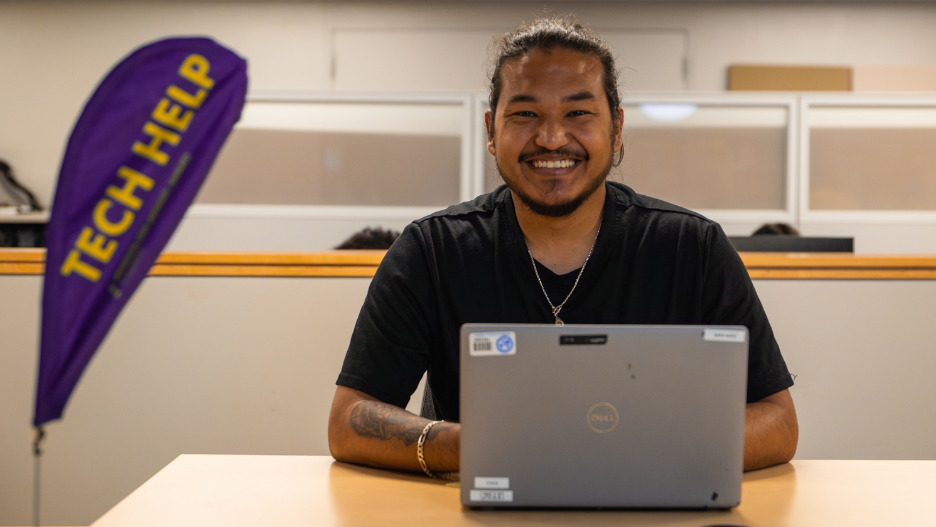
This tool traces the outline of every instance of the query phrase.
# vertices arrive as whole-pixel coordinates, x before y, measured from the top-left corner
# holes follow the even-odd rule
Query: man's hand
[[[745,472],[791,461],[796,451],[798,438],[798,424],[794,405],[788,389],[769,396],[759,401],[747,404],[745,424],[744,463]]]
[[[410,413],[403,409],[380,401],[362,392],[339,385],[335,395],[329,418],[328,434],[330,453],[336,460],[384,468],[421,472],[417,457],[417,441],[423,429],[430,421]],[[444,422],[436,425],[430,430],[424,445],[424,457],[430,471],[438,473],[451,472],[459,470],[459,452],[460,424]]]

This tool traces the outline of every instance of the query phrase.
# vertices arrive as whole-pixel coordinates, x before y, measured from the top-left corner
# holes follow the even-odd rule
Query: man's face
[[[622,111],[613,121],[602,84],[602,65],[596,57],[558,48],[550,51],[534,50],[527,55],[505,63],[502,68],[503,85],[492,124],[490,111],[486,116],[488,135],[488,150],[496,159],[498,169],[510,189],[535,213],[547,216],[564,216],[570,214],[600,187],[610,170],[613,153],[621,147]]]

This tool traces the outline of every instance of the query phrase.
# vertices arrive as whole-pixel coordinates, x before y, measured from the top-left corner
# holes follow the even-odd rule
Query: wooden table
[[[696,527],[716,525],[775,526],[935,526],[936,519],[936,461],[798,461],[744,475],[741,506],[729,511],[558,511],[540,510],[502,511],[462,509],[457,488],[424,477],[338,463],[328,456],[252,456],[182,455],[94,523],[93,527],[203,526],[346,526],[399,525],[403,526],[444,525],[665,525],[669,527]]]

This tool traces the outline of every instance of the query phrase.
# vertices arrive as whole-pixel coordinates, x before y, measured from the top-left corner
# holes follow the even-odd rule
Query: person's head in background
[[[773,223],[771,224],[765,224],[756,230],[752,235],[792,235],[799,236],[800,234],[796,228],[786,223]]]
[[[354,234],[335,248],[337,250],[351,250],[356,249],[360,250],[369,249],[375,250],[384,249],[388,249],[399,236],[400,232],[389,229],[367,227],[362,230]]]

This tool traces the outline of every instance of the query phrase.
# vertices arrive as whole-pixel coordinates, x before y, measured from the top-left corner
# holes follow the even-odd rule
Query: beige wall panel
[[[892,3],[797,3],[735,2],[713,3],[683,2],[598,2],[532,3],[528,2],[396,3],[346,4],[329,11],[329,23],[335,27],[376,28],[409,27],[436,27],[478,29],[498,28],[507,30],[522,22],[528,22],[545,7],[555,13],[572,13],[606,33],[613,30],[686,30],[688,34],[690,67],[689,90],[724,90],[727,68],[730,63],[821,64],[936,64],[936,7],[930,4]]]
[[[32,431],[31,427],[38,352],[39,314],[39,303],[42,280],[40,276],[0,276],[0,344],[0,525],[26,525],[31,523],[32,477],[33,463],[31,453]]]
[[[55,525],[87,525],[180,453],[277,454],[327,454],[326,422],[335,382],[369,279],[305,279],[167,278],[148,278],[129,304],[81,380],[61,420],[47,426],[48,437],[43,462],[43,523]],[[31,462],[29,444],[37,343],[39,278],[4,276],[0,278],[0,331],[3,335],[0,366],[0,525],[27,525],[31,520]],[[5,300],[21,297],[21,304]]]
[[[620,71],[619,88],[625,96],[630,92],[644,90],[658,90],[675,91],[687,89],[688,79],[685,75],[688,46],[688,32],[681,30],[657,30],[623,31],[615,29],[602,29],[603,25],[595,21],[594,25],[600,30],[602,36],[614,50],[617,64]]]
[[[43,465],[43,517],[52,524],[77,525],[89,523],[180,453],[271,454],[327,454],[325,421],[346,346],[369,279],[149,278],[125,311],[82,379],[62,421],[50,425]],[[936,398],[936,356],[932,352],[932,298],[936,297],[936,281],[825,281],[759,280],[755,282],[791,371],[798,375],[793,392],[801,423],[799,458],[862,459],[936,459],[936,418],[929,407]],[[30,521],[31,463],[29,444],[37,343],[40,279],[36,276],[1,276],[0,297],[22,301],[0,303],[0,424],[0,524],[25,525]]]
[[[829,281],[757,280],[755,284],[791,373],[796,375],[796,385],[791,389],[800,422],[800,442],[797,457],[801,459],[936,459],[936,416],[931,409],[936,397],[936,355],[933,351],[933,299],[936,295],[936,281]]]
[[[338,29],[334,33],[334,74],[333,87],[338,90],[373,91],[480,90],[485,87],[485,65],[487,45],[494,30],[427,29],[421,28],[399,29]]]
[[[336,29],[334,42],[335,64],[334,87],[339,90],[483,90],[487,88],[488,46],[497,29],[468,30],[398,29]],[[679,31],[646,31],[632,32],[611,29],[601,32],[614,51],[621,73],[621,87],[626,90],[679,90],[684,88],[683,68],[686,46],[686,34]]]
[[[338,28],[334,37],[335,68],[334,88],[340,90],[400,90],[413,91],[436,90],[483,90],[487,88],[488,48],[491,38],[498,30],[489,28],[478,30],[452,29],[346,29]],[[678,31],[624,31],[609,28],[601,34],[614,50],[621,73],[621,87],[626,90],[679,90],[684,88],[683,64],[686,48],[686,33]]]

